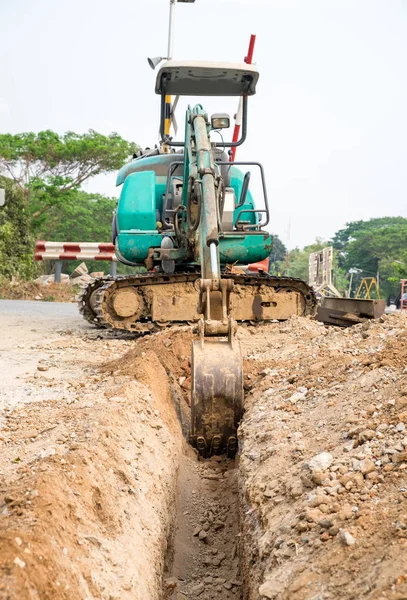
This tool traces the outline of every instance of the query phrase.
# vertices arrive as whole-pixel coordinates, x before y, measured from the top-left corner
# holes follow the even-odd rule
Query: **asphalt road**
[[[56,347],[66,338],[71,339],[71,332],[83,331],[92,329],[79,314],[76,304],[72,303],[55,303],[36,301],[28,301],[0,300],[0,431],[1,429],[1,409],[14,406],[21,401],[25,402],[42,397],[51,397],[52,393],[44,395],[42,390],[37,388],[33,389],[27,379],[36,375],[38,362],[49,357],[49,346]],[[58,350],[58,364],[64,369],[63,350]],[[58,371],[54,368],[53,373]]]
[[[0,317],[4,315],[11,316],[25,316],[30,318],[35,317],[40,317],[46,319],[52,319],[59,317],[71,319],[73,318],[79,322],[83,321],[82,320],[79,315],[77,305],[74,303],[43,302],[39,301],[12,300],[0,300]]]

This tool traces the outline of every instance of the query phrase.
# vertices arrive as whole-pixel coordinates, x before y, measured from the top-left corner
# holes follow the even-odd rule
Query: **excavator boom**
[[[211,129],[206,112],[198,105],[187,111],[184,155],[185,159],[184,172],[190,174],[184,197],[188,214],[192,213],[192,203],[197,202],[194,224],[188,228],[189,241],[199,248],[201,271],[199,283],[199,303],[203,317],[198,323],[197,331],[199,338],[192,343],[191,377],[192,381],[191,414],[191,443],[206,457],[216,453],[235,454],[237,447],[236,431],[242,412],[243,389],[242,358],[239,345],[235,338],[236,325],[230,313],[230,295],[233,291],[233,280],[221,277],[219,251],[219,225],[222,220],[221,193],[223,182],[219,167],[216,163],[209,135]]]

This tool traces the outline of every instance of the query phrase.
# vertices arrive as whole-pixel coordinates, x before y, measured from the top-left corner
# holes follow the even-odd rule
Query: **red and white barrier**
[[[34,261],[51,260],[77,260],[84,261],[89,260],[117,262],[117,258],[115,254],[115,246],[111,243],[100,243],[86,242],[82,243],[70,242],[59,242],[37,241],[35,245]]]

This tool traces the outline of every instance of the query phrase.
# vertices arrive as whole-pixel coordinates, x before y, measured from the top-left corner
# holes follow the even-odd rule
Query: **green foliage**
[[[115,198],[111,198],[98,194],[88,194],[82,190],[72,194],[70,202],[52,206],[40,224],[36,228],[36,238],[45,240],[75,242],[110,242],[112,217],[117,202]],[[89,271],[109,271],[110,263],[97,261],[87,261],[86,264]],[[81,261],[65,261],[64,266],[64,272],[71,273]],[[52,270],[53,264],[49,264],[47,270]]]
[[[68,132],[61,136],[54,132],[48,130],[37,133],[0,134],[0,172],[13,179],[30,201],[29,206],[33,221],[39,218],[53,206],[70,203],[74,194],[86,180],[99,174],[118,170],[138,148],[134,143],[128,142],[115,133],[106,136],[92,130],[84,134]]]
[[[347,271],[352,268],[357,268],[363,270],[354,279],[353,293],[362,277],[374,277],[379,272],[380,294],[384,299],[389,295],[397,295],[400,287],[399,278],[407,278],[407,219],[400,217],[385,217],[370,220],[349,223],[346,228],[337,232],[332,241],[335,247],[339,249],[340,266]]]
[[[317,238],[314,244],[307,246],[302,249],[296,248],[290,251],[287,256],[283,268],[283,272],[286,276],[299,278],[305,281],[308,281],[309,264],[309,254],[322,249],[328,244],[320,238]]]
[[[79,190],[80,186],[92,176],[119,170],[138,148],[134,143],[128,142],[115,133],[106,136],[91,130],[83,135],[70,132],[61,135],[48,130],[37,133],[0,134],[0,174],[7,177],[9,199],[0,219],[0,273],[9,276],[30,277],[33,271],[32,259],[34,239],[42,238],[63,241],[110,241],[111,216],[115,201],[98,195],[92,197]],[[108,270],[108,264],[95,263],[89,266],[94,270]]]
[[[270,255],[274,263],[275,262],[279,262],[285,260],[286,255],[287,251],[286,247],[277,234],[272,234],[272,250]]]
[[[407,219],[400,217],[383,217],[381,218],[376,218],[365,221],[356,221],[347,223],[345,228],[338,231],[332,239],[332,243],[333,247],[341,251],[352,241],[358,237],[360,233],[367,230],[372,231],[384,228],[390,225],[406,224]]]
[[[0,188],[5,189],[6,203],[3,207],[0,207],[0,276],[10,279],[13,277],[27,279],[31,277],[34,271],[33,258],[33,241],[30,235],[29,228],[29,224],[30,220],[24,195],[20,189],[10,180],[0,176]]]

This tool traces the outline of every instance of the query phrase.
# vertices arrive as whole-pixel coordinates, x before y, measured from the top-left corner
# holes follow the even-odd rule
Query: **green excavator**
[[[204,457],[222,453],[233,456],[237,448],[237,429],[243,408],[243,376],[242,359],[236,332],[239,323],[248,322],[253,324],[287,319],[293,315],[311,315],[317,310],[314,290],[301,280],[270,275],[266,272],[247,274],[245,266],[265,259],[271,252],[272,238],[265,228],[271,221],[264,172],[260,162],[234,162],[232,151],[246,140],[248,100],[255,93],[259,74],[253,65],[245,63],[183,62],[168,60],[159,70],[156,81],[156,93],[161,96],[160,147],[143,152],[118,172],[117,184],[122,187],[113,224],[113,236],[118,260],[127,265],[144,268],[144,272],[97,280],[84,289],[79,301],[81,312],[87,320],[98,326],[144,333],[177,324],[192,324],[197,335],[192,345],[191,372],[191,418],[190,441]],[[213,114],[210,118],[200,104],[186,109],[184,141],[176,141],[168,135],[169,96],[221,97],[240,96],[242,103],[242,130],[240,140],[228,142],[211,134],[230,127],[230,117],[223,113]],[[250,188],[251,170],[259,170],[263,197],[255,203]]]

